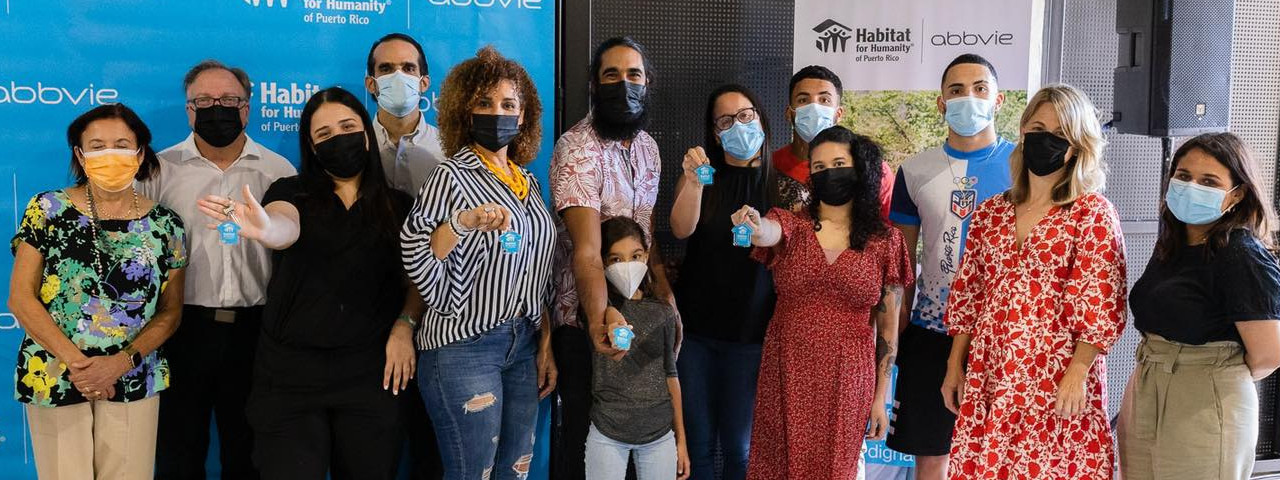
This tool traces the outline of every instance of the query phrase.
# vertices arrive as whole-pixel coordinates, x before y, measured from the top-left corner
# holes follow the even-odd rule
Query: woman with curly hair
[[[871,139],[837,126],[822,131],[810,142],[810,168],[813,199],[805,213],[773,208],[764,219],[748,204],[732,215],[733,224],[752,228],[753,257],[773,272],[778,301],[764,338],[747,479],[854,479],[857,473],[863,438],[884,439],[889,424],[884,406],[888,395],[890,369],[894,363],[903,286],[914,281],[904,242],[898,230],[889,228],[880,215],[881,149]]]
[[[446,479],[522,479],[530,468],[538,402],[555,388],[556,370],[550,348],[549,322],[544,319],[551,301],[551,262],[556,230],[536,179],[525,167],[537,154],[541,133],[541,107],[535,87],[524,69],[488,46],[450,71],[442,88],[438,117],[444,153],[452,157],[435,169],[423,187],[401,232],[404,265],[428,307],[415,333],[420,373],[419,386],[439,442]]]

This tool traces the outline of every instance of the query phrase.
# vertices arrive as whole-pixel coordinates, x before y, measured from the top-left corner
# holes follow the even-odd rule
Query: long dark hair
[[[705,112],[704,131],[704,148],[713,168],[720,169],[726,165],[725,152],[718,139],[718,133],[715,124],[715,104],[721,96],[730,93],[738,93],[744,96],[756,110],[760,122],[765,135],[765,139],[758,154],[757,187],[760,191],[760,197],[763,202],[759,209],[765,211],[781,203],[776,170],[772,168],[769,142],[770,124],[766,114],[755,94],[744,86],[736,84],[725,84],[715,89],[709,96]],[[715,212],[716,196],[708,196],[704,204],[704,212]],[[710,188],[716,188],[714,184]]]
[[[1182,159],[1191,151],[1197,149],[1212,157],[1229,170],[1232,184],[1243,193],[1243,198],[1210,227],[1206,237],[1206,255],[1212,256],[1214,252],[1228,244],[1232,231],[1245,230],[1269,248],[1273,246],[1268,222],[1271,214],[1258,189],[1256,164],[1246,144],[1238,137],[1231,133],[1206,133],[1195,137],[1182,144],[1173,157],[1169,170],[1171,178],[1175,174]],[[1186,224],[1176,218],[1162,201],[1159,233],[1155,251],[1156,260],[1165,261],[1175,257],[1187,246],[1186,233]]]
[[[319,163],[310,134],[312,117],[318,108],[325,103],[338,103],[351,109],[361,120],[369,149],[367,163],[362,171],[358,194],[366,203],[369,215],[366,221],[377,231],[393,237],[398,236],[401,223],[391,199],[391,190],[386,180],[380,159],[380,153],[374,129],[367,111],[356,97],[340,87],[331,87],[315,93],[304,106],[299,120],[300,168],[299,177],[307,194],[303,201],[317,207],[330,199],[335,187],[334,181]]]
[[[870,239],[885,233],[888,228],[880,213],[881,209],[879,194],[882,177],[882,170],[883,155],[880,146],[867,136],[856,134],[841,126],[834,126],[821,131],[810,143],[810,161],[817,146],[826,143],[838,143],[848,147],[852,160],[852,167],[856,173],[856,192],[852,200],[852,208],[850,222],[850,249],[862,250]],[[814,223],[815,232],[821,229],[819,218],[819,199],[813,197],[808,205],[808,212]]]
[[[626,217],[614,217],[601,223],[601,260],[607,259],[609,252],[614,244],[626,238],[635,238],[645,250],[649,251],[650,247],[643,230],[639,224],[630,218]],[[652,272],[648,271],[638,288],[646,298],[651,298],[653,294],[652,287],[653,281]],[[608,301],[611,306],[618,307],[627,299],[613,289],[612,285],[608,285]]]

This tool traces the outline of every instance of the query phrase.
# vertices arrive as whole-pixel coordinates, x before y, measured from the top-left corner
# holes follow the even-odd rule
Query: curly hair
[[[855,133],[841,126],[833,126],[824,130],[814,137],[810,144],[811,159],[814,150],[820,145],[826,143],[837,143],[847,147],[852,159],[852,167],[856,172],[856,193],[853,197],[850,224],[849,249],[862,251],[865,247],[868,241],[888,231],[888,227],[880,215],[881,206],[879,196],[882,174],[883,153],[881,147],[873,140],[866,136]],[[814,224],[814,231],[822,229],[819,220],[819,200],[813,197],[808,205],[808,212]]]
[[[481,97],[497,86],[502,79],[512,82],[520,98],[523,120],[518,134],[508,146],[508,158],[520,166],[526,165],[536,157],[540,146],[542,108],[537,91],[529,75],[517,62],[504,57],[491,46],[486,46],[477,52],[476,56],[453,67],[447,76],[441,89],[437,119],[443,152],[450,157],[473,143],[470,133],[472,124],[471,111]]]

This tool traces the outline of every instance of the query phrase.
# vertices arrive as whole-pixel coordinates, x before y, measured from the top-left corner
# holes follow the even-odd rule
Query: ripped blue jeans
[[[538,406],[536,355],[539,331],[529,318],[510,320],[486,332],[435,349],[420,351],[418,355],[419,387],[437,436],[446,480],[525,480],[532,460],[533,442]]]

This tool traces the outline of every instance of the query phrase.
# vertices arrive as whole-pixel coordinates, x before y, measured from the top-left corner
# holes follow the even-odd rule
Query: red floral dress
[[[875,361],[875,333],[870,312],[880,301],[882,285],[902,286],[914,281],[903,240],[898,230],[889,227],[884,234],[870,240],[862,251],[845,250],[829,265],[807,214],[774,209],[767,216],[781,224],[782,241],[772,248],[756,248],[751,255],[772,269],[778,298],[775,311],[766,334],[759,376],[748,475],[748,480],[785,479],[854,479],[876,384]]]
[[[1028,234],[1019,250],[1015,245],[1015,208],[1002,194],[985,201],[974,215],[963,265],[953,282],[946,317],[949,334],[971,334],[965,390],[954,432],[949,469],[951,479],[1022,479],[1055,480],[1106,479],[1113,478],[1114,448],[1106,414],[1105,361],[1099,354],[1086,378],[1086,411],[1065,420],[1054,412],[1056,392],[1078,342],[1090,343],[1105,352],[1121,335],[1125,319],[1126,277],[1123,240],[1114,208],[1102,195],[1091,192],[1069,206],[1053,208]]]

